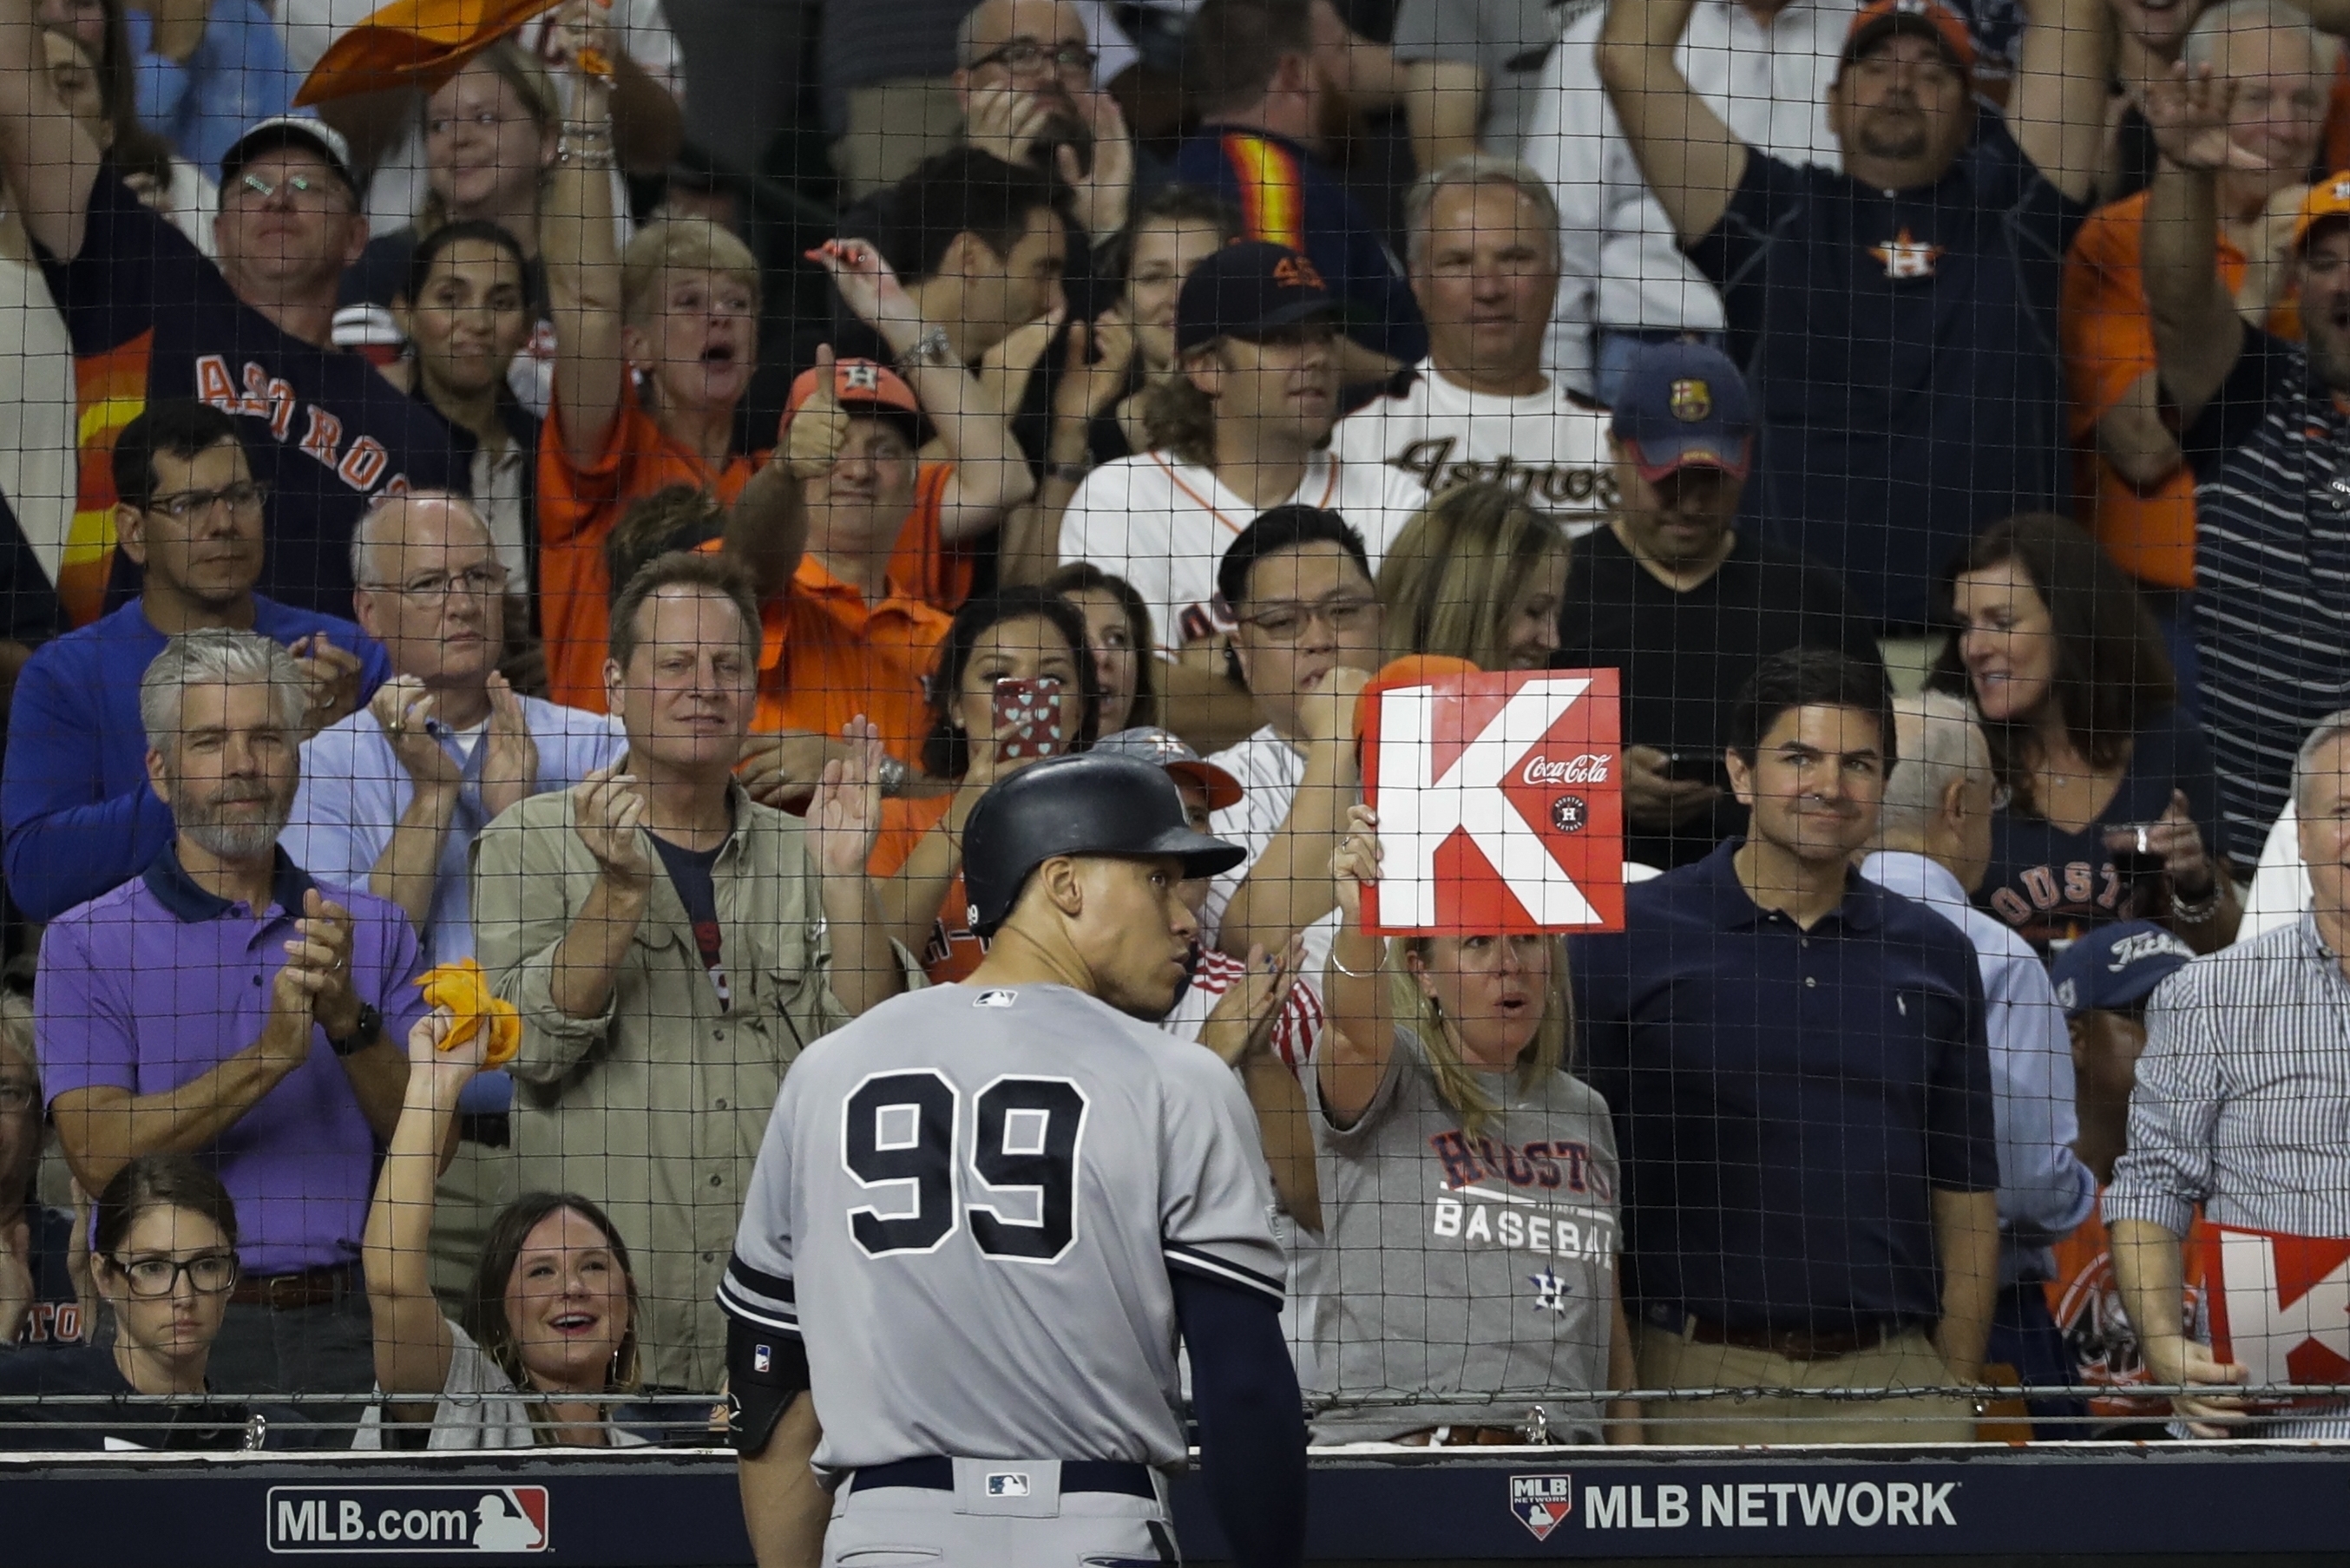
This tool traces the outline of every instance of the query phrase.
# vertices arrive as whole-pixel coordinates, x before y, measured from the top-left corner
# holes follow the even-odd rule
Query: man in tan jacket
[[[768,1116],[786,1068],[805,1044],[906,987],[914,961],[888,941],[864,868],[878,819],[879,742],[859,722],[856,761],[830,763],[805,823],[752,801],[731,774],[755,706],[760,628],[754,603],[736,569],[712,556],[671,555],[646,566],[614,602],[605,691],[629,742],[626,757],[570,790],[531,797],[500,815],[475,842],[476,950],[497,992],[518,1005],[525,1021],[514,1127],[524,1189],[577,1192],[604,1206],[631,1254],[644,1382],[658,1386],[713,1391],[724,1368],[725,1328],[713,1299]]]

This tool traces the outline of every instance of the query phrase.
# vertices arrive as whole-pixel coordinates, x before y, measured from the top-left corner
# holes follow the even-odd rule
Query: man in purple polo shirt
[[[396,905],[359,891],[321,888],[277,846],[295,800],[306,689],[296,660],[277,642],[251,632],[210,628],[174,637],[147,668],[139,691],[151,789],[172,809],[177,836],[138,877],[60,916],[47,930],[36,988],[36,1035],[49,1109],[68,1162],[87,1190],[98,1190],[132,1157],[150,1152],[193,1152],[215,1160],[240,1219],[240,1279],[210,1364],[213,1387],[229,1393],[366,1393],[373,1380],[369,1310],[356,1267],[377,1146],[390,1139],[407,1075],[402,1042],[425,1008],[415,987],[419,941]]]

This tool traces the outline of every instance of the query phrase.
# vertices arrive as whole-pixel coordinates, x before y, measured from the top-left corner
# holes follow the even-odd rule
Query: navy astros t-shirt
[[[282,603],[346,618],[352,614],[347,545],[371,498],[411,488],[468,489],[470,444],[426,405],[400,392],[362,356],[303,344],[237,299],[217,268],[172,225],[141,204],[109,161],[92,187],[82,249],[69,260],[41,252],[45,276],[61,310],[76,356],[81,429],[81,486],[62,593],[77,623],[137,592],[139,570],[111,549],[114,496],[109,459],[116,434],[154,399],[194,397],[236,416],[254,475],[270,487],[266,558],[258,591]]]

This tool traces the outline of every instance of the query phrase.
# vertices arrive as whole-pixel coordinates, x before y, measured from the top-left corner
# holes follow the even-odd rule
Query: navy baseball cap
[[[2052,974],[2058,1001],[2069,1019],[2091,1011],[2130,1009],[2138,1005],[2165,980],[2195,958],[2194,952],[2181,939],[2158,926],[2143,920],[2124,922],[2094,929],[2074,940],[2054,963]]]
[[[1751,469],[1755,418],[1744,380],[1732,362],[1718,350],[1688,341],[1648,346],[1634,358],[1614,406],[1611,429],[1644,478],[1654,483],[1686,466],[1703,466],[1722,470],[1743,481]]]
[[[1311,322],[1335,319],[1340,307],[1310,259],[1289,247],[1264,241],[1239,241],[1201,261],[1187,276],[1179,296],[1176,317],[1176,348],[1180,354],[1225,336],[1249,337]]]

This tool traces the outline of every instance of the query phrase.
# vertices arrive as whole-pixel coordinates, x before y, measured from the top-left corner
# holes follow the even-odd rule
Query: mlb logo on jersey
[[[754,1371],[763,1374],[771,1372],[773,1366],[773,1351],[770,1345],[764,1344],[754,1345]]]
[[[1544,1473],[1537,1474],[1514,1474],[1510,1477],[1512,1511],[1538,1541],[1544,1540],[1572,1512],[1573,1498],[1571,1475],[1565,1473]]]
[[[992,1498],[1024,1498],[1031,1495],[1032,1487],[1030,1477],[1023,1472],[991,1472],[985,1478],[986,1494]]]
[[[983,991],[974,998],[973,1006],[984,1008],[1010,1008],[1014,1005],[1018,993],[1015,989],[992,989]]]

